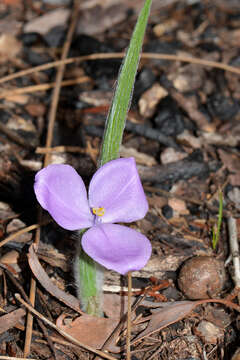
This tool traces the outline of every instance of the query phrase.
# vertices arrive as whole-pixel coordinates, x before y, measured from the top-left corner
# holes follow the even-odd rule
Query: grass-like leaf
[[[212,245],[214,250],[215,250],[219,240],[220,233],[222,221],[223,213],[223,195],[222,190],[219,190],[219,208],[218,217],[217,228],[216,230],[214,226],[212,232]]]
[[[101,166],[109,161],[119,157],[119,152],[126,120],[127,113],[130,105],[134,84],[136,74],[139,61],[142,44],[145,31],[149,15],[152,0],[146,0],[143,8],[140,14],[131,39],[129,47],[120,70],[114,95],[112,102],[106,121],[99,164]]]

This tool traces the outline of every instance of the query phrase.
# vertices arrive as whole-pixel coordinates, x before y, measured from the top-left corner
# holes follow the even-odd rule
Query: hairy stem
[[[82,310],[88,314],[93,315],[99,317],[103,316],[102,304],[103,298],[102,289],[104,277],[104,268],[87,255],[81,248],[79,245],[78,257],[77,255],[76,260],[74,266],[75,278],[77,283],[78,291],[78,295],[81,302],[81,306]]]

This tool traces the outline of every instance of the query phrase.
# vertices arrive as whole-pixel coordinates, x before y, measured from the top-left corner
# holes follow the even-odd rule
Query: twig
[[[27,232],[29,232],[40,227],[42,225],[40,224],[36,224],[26,227],[25,228],[18,231],[13,234],[12,234],[5,239],[0,242],[0,248],[4,245],[8,243],[8,242],[13,240],[19,236]]]
[[[46,148],[48,147],[37,147],[36,151],[34,151],[38,154],[55,153],[62,153],[66,152],[73,153],[86,153],[86,149],[78,146],[66,146],[62,145],[64,146],[58,146],[52,147]]]
[[[84,349],[110,360],[116,360],[116,359],[106,353],[103,352],[95,349],[90,346],[84,344],[80,342],[58,327],[33,308],[32,306],[28,304],[23,300],[19,294],[15,294],[16,299],[22,304],[32,313],[51,327],[67,339],[74,344],[79,346]]]
[[[56,79],[56,83],[53,94],[49,115],[48,124],[47,136],[46,143],[46,147],[51,147],[53,135],[53,131],[56,114],[61,85],[65,68],[65,64],[61,63],[57,73]],[[67,56],[77,21],[78,13],[78,1],[75,0],[73,10],[72,17],[65,43],[64,44],[62,53],[61,60],[65,60]],[[27,326],[25,339],[24,354],[25,358],[29,355],[30,351],[32,336],[32,332],[33,318],[31,313],[29,312],[27,316]],[[33,307],[35,304],[36,280],[31,276],[30,294],[29,299]],[[38,228],[36,232],[34,242],[36,247],[38,247],[40,240],[40,228]],[[48,165],[50,157],[50,153],[46,153],[44,160],[44,167]],[[42,221],[41,220],[43,210],[39,209],[38,214],[38,220]]]
[[[230,249],[233,261],[234,273],[233,280],[237,289],[240,289],[240,266],[239,251],[239,247],[237,234],[237,230],[236,219],[230,216],[228,219],[228,225],[229,237]],[[240,294],[238,294],[238,301],[240,304]]]
[[[63,64],[70,64],[75,62],[99,60],[107,59],[111,59],[122,58],[126,55],[122,52],[120,53],[99,53],[77,57],[60,60],[20,71],[16,73],[5,76],[0,79],[0,83],[2,83],[27,75],[37,72],[60,66]],[[240,68],[218,62],[205,60],[197,58],[184,56],[166,54],[146,53],[142,53],[141,56],[142,59],[149,59],[162,60],[177,61],[196,64],[202,66],[206,66],[212,68],[216,68],[238,74],[240,74]]]
[[[128,302],[127,321],[127,331],[126,340],[126,344],[127,360],[131,360],[131,350],[130,346],[131,340],[131,303],[132,283],[132,279],[131,272],[128,272],[127,276],[128,280]]]
[[[55,87],[56,83],[54,82],[50,82],[52,83],[46,83],[18,88],[10,90],[11,89],[0,92],[0,99],[2,98],[6,98],[21,94],[37,92],[38,91],[45,91]],[[73,79],[65,80],[63,81],[61,86],[70,86],[91,81],[93,81],[87,76],[83,76]]]

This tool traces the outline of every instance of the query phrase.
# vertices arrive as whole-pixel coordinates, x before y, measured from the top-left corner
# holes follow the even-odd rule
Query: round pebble
[[[227,278],[226,273],[224,266],[224,262],[217,259],[213,257],[203,256],[199,256],[188,259],[183,265],[181,269],[179,274],[178,283],[180,290],[184,293],[187,298],[192,299],[202,299],[213,298],[217,296],[222,290],[224,285]]]

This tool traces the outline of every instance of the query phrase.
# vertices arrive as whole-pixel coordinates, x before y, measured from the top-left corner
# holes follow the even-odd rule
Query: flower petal
[[[148,210],[148,205],[136,166],[135,159],[133,158],[120,158],[122,159],[113,160],[107,163],[100,168],[98,170],[94,175],[90,183],[89,190],[89,203],[91,208],[98,208],[103,207],[105,210],[105,214],[101,217],[102,223],[127,222],[131,222],[143,218]]]
[[[115,224],[100,224],[102,225],[95,226],[89,229],[82,237],[82,246],[85,252],[96,261],[108,269],[115,270],[121,274],[125,274],[130,271],[134,271],[139,270],[145,266],[151,255],[151,245],[149,240],[142,234],[128,227]]]
[[[75,230],[92,226],[94,218],[90,210],[87,198],[86,188],[81,178],[76,171],[76,170],[69,165],[57,164],[52,164],[41,170],[36,174],[35,179],[34,190],[38,201],[42,207],[48,211],[56,222],[62,227],[69,230]]]

